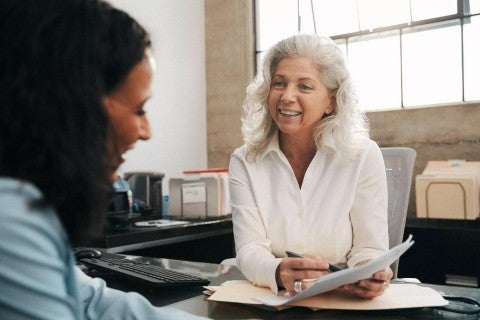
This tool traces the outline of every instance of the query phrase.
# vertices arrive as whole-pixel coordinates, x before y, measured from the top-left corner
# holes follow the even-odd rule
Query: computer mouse
[[[99,250],[91,248],[82,248],[77,250],[76,249],[75,256],[77,260],[79,260],[87,258],[99,258],[103,255],[102,254]]]

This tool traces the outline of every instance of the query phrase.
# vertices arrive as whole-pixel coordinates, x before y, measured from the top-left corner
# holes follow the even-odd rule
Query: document
[[[394,262],[407,250],[413,245],[412,235],[410,235],[406,241],[396,246],[377,258],[371,260],[367,263],[351,268],[344,269],[319,278],[312,283],[308,288],[292,297],[290,296],[279,296],[273,295],[257,296],[254,299],[268,306],[278,306],[288,304],[313,296],[333,290],[343,285],[357,282],[357,281],[371,277],[374,273],[383,269],[389,266]]]
[[[358,298],[347,294],[331,291],[306,298],[283,305],[271,307],[267,306],[268,309],[281,310],[295,306],[306,307],[315,310],[326,309],[349,310],[382,310],[408,308],[430,307],[443,306],[449,303],[437,292],[431,288],[425,287],[415,284],[402,284],[392,283],[386,290],[383,295],[371,300]],[[220,286],[210,286],[206,287],[211,295],[207,300],[222,302],[238,303],[252,305],[264,308],[266,306],[255,298],[260,295],[264,297],[268,296],[275,297],[269,288],[262,287],[258,287],[246,280],[234,280],[232,281],[227,281]]]

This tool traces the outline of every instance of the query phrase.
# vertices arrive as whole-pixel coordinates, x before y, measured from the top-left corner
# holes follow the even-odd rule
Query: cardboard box
[[[462,160],[450,160],[446,161],[429,161],[422,174],[416,176],[416,195],[417,217],[424,218],[463,219],[473,220],[479,218],[480,206],[479,184],[480,180],[480,162],[469,162]]]
[[[169,208],[170,216],[175,216],[185,218],[208,218],[222,216],[231,213],[229,202],[228,174],[224,172],[203,172],[205,173],[186,174],[169,179]]]

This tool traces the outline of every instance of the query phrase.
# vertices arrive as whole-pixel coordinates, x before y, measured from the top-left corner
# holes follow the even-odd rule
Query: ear
[[[105,111],[109,114],[113,111],[113,102],[111,98],[107,95],[106,95],[102,97],[101,101]]]
[[[330,102],[325,111],[326,112],[324,113],[329,115],[333,113],[335,109],[337,104],[336,103],[336,97],[338,89],[336,89],[329,93],[329,98]]]

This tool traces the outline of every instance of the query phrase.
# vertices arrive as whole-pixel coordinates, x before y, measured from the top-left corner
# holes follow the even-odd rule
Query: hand
[[[283,258],[276,271],[277,284],[287,290],[291,296],[295,295],[294,284],[297,280],[302,282],[302,290],[304,290],[311,285],[311,281],[317,278],[330,273],[328,269],[328,262],[321,258],[308,256],[303,258],[293,258],[287,257]]]
[[[335,290],[346,293],[365,299],[372,299],[379,296],[383,294],[390,284],[390,280],[393,276],[393,272],[389,267],[373,274],[371,278],[361,280],[356,283],[342,286]],[[363,264],[369,261],[371,259],[367,259],[360,262],[358,265]]]

